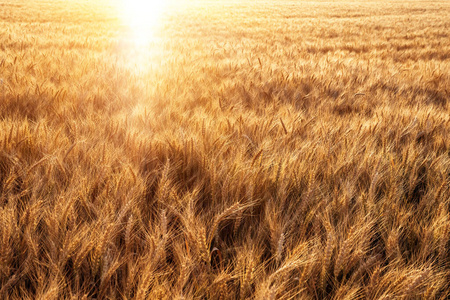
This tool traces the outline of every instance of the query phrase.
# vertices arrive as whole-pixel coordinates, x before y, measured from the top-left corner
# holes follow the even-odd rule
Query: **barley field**
[[[143,39],[121,16],[122,7],[114,0],[0,0],[0,299],[449,299],[450,287],[450,2],[417,0],[253,1],[172,1],[152,24],[151,35]]]

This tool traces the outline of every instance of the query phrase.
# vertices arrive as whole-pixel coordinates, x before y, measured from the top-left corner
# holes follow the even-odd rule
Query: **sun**
[[[154,38],[156,30],[161,21],[161,17],[167,8],[167,1],[155,0],[122,0],[121,5],[121,16],[125,24],[130,28],[133,40],[138,45],[146,45],[151,42]]]

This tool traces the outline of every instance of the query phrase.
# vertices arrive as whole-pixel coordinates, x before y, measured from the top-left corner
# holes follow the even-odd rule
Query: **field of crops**
[[[0,299],[449,299],[450,285],[450,2],[445,0],[301,1],[282,0],[204,1],[172,0],[143,41],[123,19],[117,0],[0,0]]]

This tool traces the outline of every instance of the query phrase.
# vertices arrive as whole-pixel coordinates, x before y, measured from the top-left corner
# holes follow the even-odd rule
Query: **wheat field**
[[[149,44],[136,46],[127,26],[120,20],[115,2],[104,0],[0,0],[0,299],[449,299],[450,287],[450,2],[445,0],[313,1],[180,1],[165,13]]]

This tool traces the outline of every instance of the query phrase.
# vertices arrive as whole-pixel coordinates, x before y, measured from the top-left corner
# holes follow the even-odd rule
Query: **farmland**
[[[448,299],[450,285],[450,1],[289,1],[172,1],[144,41],[122,19],[119,7],[114,1],[0,0],[0,299],[434,299]]]

